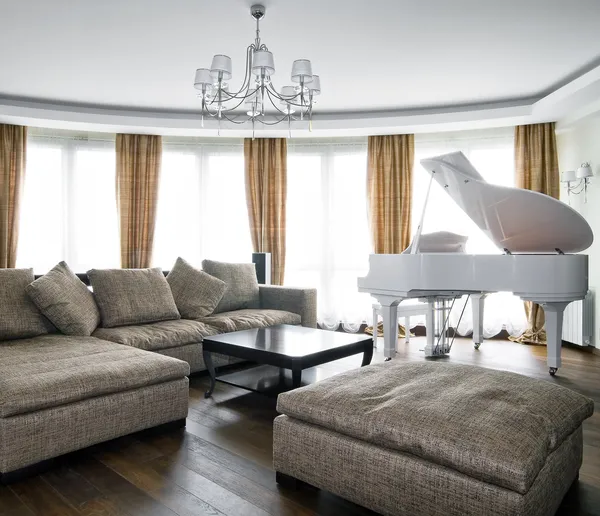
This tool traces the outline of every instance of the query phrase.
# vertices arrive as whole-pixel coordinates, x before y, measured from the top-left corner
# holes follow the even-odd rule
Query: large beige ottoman
[[[404,364],[397,362],[388,362],[351,371],[318,383],[280,395],[278,399],[278,411],[283,414],[274,421],[274,465],[279,483],[295,483],[296,479],[326,490],[385,515],[448,516],[553,515],[576,477],[582,462],[582,422],[593,414],[593,400],[548,381],[537,380],[511,373],[468,366],[439,363]]]

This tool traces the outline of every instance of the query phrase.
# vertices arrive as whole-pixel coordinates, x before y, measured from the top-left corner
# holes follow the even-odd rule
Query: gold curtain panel
[[[412,179],[414,156],[414,135],[387,135],[383,136],[369,136],[368,141],[368,175],[367,180],[369,220],[372,237],[374,252],[378,254],[398,254],[407,248],[410,243],[411,221]]]
[[[515,162],[516,186],[522,188],[545,194],[558,200],[560,192],[560,181],[557,149],[554,123],[542,123],[515,127]],[[530,302],[525,302],[525,309],[528,321],[528,327],[524,334],[512,340],[525,343],[546,344],[545,315],[541,306]]]
[[[19,210],[24,184],[26,160],[27,128],[22,126],[0,124],[0,268],[14,268],[16,264],[19,222]]]
[[[155,226],[162,151],[162,140],[160,136],[149,135],[117,134],[116,141],[116,182],[117,202],[120,225],[121,255],[121,267],[126,268],[146,268],[151,266]]]
[[[282,285],[284,280],[286,245],[286,206],[287,184],[287,141],[283,138],[270,138],[252,139],[248,138],[244,140],[245,174],[246,195],[252,243],[255,252],[271,252],[271,279],[273,284]]]

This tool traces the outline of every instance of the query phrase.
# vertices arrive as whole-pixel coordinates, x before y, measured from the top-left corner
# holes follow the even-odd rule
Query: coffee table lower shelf
[[[272,396],[276,397],[279,394],[293,389],[292,371],[288,369],[284,369],[268,365],[255,365],[239,371],[216,376],[216,381],[224,383],[268,396]],[[324,367],[318,367],[318,366],[302,370],[301,386],[305,386],[330,377],[336,373],[331,370]]]

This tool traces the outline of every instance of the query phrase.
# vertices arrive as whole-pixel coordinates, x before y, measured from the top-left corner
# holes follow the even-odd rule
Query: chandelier
[[[256,121],[266,125],[274,125],[287,122],[291,137],[291,121],[308,119],[308,129],[312,131],[312,115],[316,97],[321,93],[319,76],[313,74],[311,62],[306,59],[299,59],[293,62],[291,76],[292,85],[283,86],[278,92],[271,79],[275,72],[273,53],[260,40],[260,22],[265,15],[266,9],[263,5],[252,5],[251,14],[256,21],[256,35],[254,43],[248,46],[246,52],[246,66],[244,80],[240,89],[232,93],[229,82],[232,77],[232,62],[229,56],[218,54],[213,57],[211,68],[201,68],[196,70],[194,84],[201,102],[201,123],[203,128],[205,116],[218,120],[219,135],[222,120],[237,124],[252,123],[253,137]],[[269,104],[267,116],[265,112],[267,102]],[[240,112],[243,103],[245,112]]]

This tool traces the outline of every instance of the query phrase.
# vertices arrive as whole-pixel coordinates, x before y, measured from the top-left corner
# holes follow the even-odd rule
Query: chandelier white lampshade
[[[275,73],[274,59],[273,55],[270,51],[264,50],[258,50],[254,51],[252,61],[252,73],[260,77],[263,73],[267,78]]]
[[[576,179],[576,171],[574,170],[568,170],[570,171],[566,171],[562,172],[561,177],[561,182],[566,182],[575,181]]]
[[[321,92],[320,79],[319,75],[312,75],[312,81],[306,86],[310,93],[311,91],[313,95],[319,95]]]
[[[215,55],[212,61],[210,73],[213,78],[218,78],[220,73],[222,73],[222,79],[227,80],[231,79],[232,75],[232,62],[230,57],[225,55]]]
[[[205,68],[201,68],[196,70],[194,83],[194,87],[197,89],[202,90],[203,86],[212,87],[213,79],[212,79],[210,70]]]
[[[576,173],[576,177],[579,178],[585,178],[592,177],[593,175],[592,166],[588,163],[586,162],[581,164],[581,166],[577,169]]]
[[[292,67],[291,80],[295,82],[299,83],[303,81],[306,84],[312,82],[312,66],[310,60],[304,59],[294,60]]]
[[[221,54],[214,55],[210,68],[198,68],[195,74],[194,87],[201,92],[197,95],[201,102],[200,116],[203,125],[206,116],[218,121],[218,128],[220,132],[222,120],[239,125],[251,122],[254,137],[255,122],[260,121],[266,126],[272,126],[286,122],[291,137],[292,121],[301,121],[308,120],[308,130],[312,130],[313,109],[316,102],[314,97],[321,93],[320,77],[312,74],[312,65],[309,59],[299,59],[293,62],[291,77],[292,85],[278,89],[271,79],[275,72],[274,55],[260,38],[260,23],[266,13],[266,9],[262,4],[251,5],[250,14],[256,23],[255,40],[246,47],[246,63],[244,76],[239,87],[229,89],[229,82],[232,77],[232,61],[229,56]],[[269,110],[265,111],[268,104]]]

